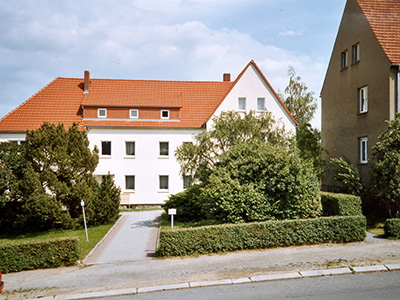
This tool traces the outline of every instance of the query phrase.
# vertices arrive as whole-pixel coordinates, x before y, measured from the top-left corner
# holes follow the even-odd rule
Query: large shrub
[[[393,218],[397,218],[400,217],[400,139],[400,119],[396,118],[388,123],[388,129],[378,137],[379,140],[373,148],[373,156],[376,161],[372,173],[372,180],[373,192],[379,202],[380,201],[384,204],[388,215]]]
[[[387,219],[384,226],[385,236],[393,238],[400,239],[400,219],[396,218],[398,219]]]
[[[346,194],[332,193],[325,192],[321,192],[321,200],[323,208],[323,214],[326,216],[333,216],[337,215],[341,216],[362,215],[362,202],[360,197],[358,196]]]
[[[322,211],[320,200],[318,179],[311,165],[301,159],[296,149],[292,149],[254,141],[240,142],[220,156],[220,160],[205,185],[201,190],[202,207],[208,218],[218,219],[228,222],[247,222],[274,219],[291,219],[316,217],[320,215]]]

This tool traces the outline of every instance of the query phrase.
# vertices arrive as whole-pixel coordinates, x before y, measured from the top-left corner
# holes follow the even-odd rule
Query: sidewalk
[[[6,294],[10,300],[43,297],[50,297],[57,295],[56,299],[82,299],[86,297],[95,297],[113,294],[132,294],[140,292],[205,285],[229,284],[261,280],[283,279],[290,275],[300,278],[308,276],[316,276],[354,272],[399,270],[400,266],[400,240],[389,240],[376,238],[369,234],[367,240],[359,243],[310,245],[297,247],[279,248],[260,250],[244,251],[222,254],[204,255],[196,257],[171,258],[167,259],[147,259],[132,261],[93,265],[85,267],[75,267],[45,270],[31,271],[3,275],[6,285],[5,290],[15,292]]]
[[[84,259],[83,263],[87,265],[102,263],[109,263],[121,261],[128,261],[153,257],[155,257],[156,245],[160,223],[160,217],[163,210],[153,210],[149,211],[145,211],[125,212],[111,231],[99,245]]]

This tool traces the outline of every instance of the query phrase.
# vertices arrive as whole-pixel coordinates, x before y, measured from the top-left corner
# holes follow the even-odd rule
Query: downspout
[[[397,114],[399,114],[400,112],[400,90],[399,92],[400,84],[400,65],[398,64],[394,64],[391,66],[395,67],[396,76],[395,83],[395,89],[394,93],[395,101],[395,118],[397,118]]]

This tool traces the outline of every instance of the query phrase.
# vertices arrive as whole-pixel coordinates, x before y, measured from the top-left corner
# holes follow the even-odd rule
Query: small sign
[[[168,214],[171,215],[176,215],[176,209],[168,209]]]

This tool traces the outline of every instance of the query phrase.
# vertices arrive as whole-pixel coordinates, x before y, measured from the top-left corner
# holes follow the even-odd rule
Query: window
[[[183,178],[183,188],[185,189],[191,185],[192,181],[192,177],[189,175],[184,175]]]
[[[363,87],[358,90],[359,102],[359,112],[362,113],[366,113],[368,110],[368,91],[367,87]]]
[[[257,101],[257,110],[260,111],[264,110],[265,108],[265,98],[258,98]]]
[[[133,119],[137,119],[138,117],[138,110],[136,109],[131,109],[130,112],[130,118]]]
[[[161,113],[161,119],[169,119],[169,110],[162,110]]]
[[[98,111],[98,118],[107,118],[107,109],[101,108],[99,108]]]
[[[348,52],[347,50],[341,53],[341,70],[346,69],[348,66]]]
[[[111,141],[102,141],[101,144],[101,154],[104,155],[111,155]]]
[[[168,175],[160,175],[159,178],[159,189],[162,190],[168,190],[169,188],[169,180]]]
[[[169,142],[160,142],[159,144],[160,150],[159,155],[162,156],[168,156],[169,154]]]
[[[362,137],[364,138],[360,138],[360,163],[364,164],[368,163],[368,157],[367,153],[368,145],[368,138],[366,137]]]
[[[130,141],[126,141],[128,142],[125,142],[126,146],[126,155],[129,156],[135,156],[135,142]]]
[[[125,188],[128,190],[134,190],[135,188],[135,176],[131,175],[127,175],[126,177],[125,175]]]
[[[246,98],[239,98],[238,101],[238,109],[241,111],[245,111],[246,109]]]
[[[355,44],[354,46],[353,44],[352,51],[352,63],[355,64],[359,62],[360,60],[360,46],[359,44]]]

